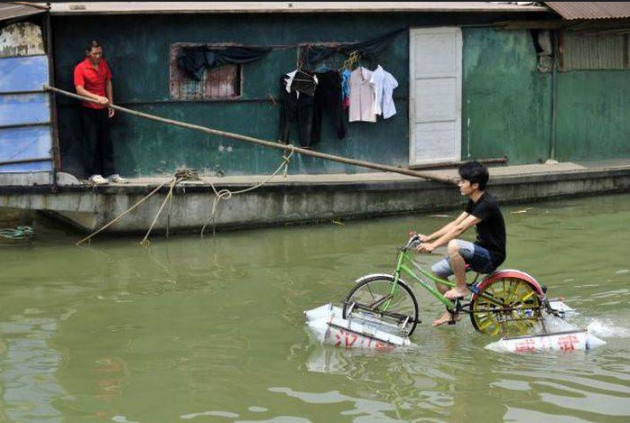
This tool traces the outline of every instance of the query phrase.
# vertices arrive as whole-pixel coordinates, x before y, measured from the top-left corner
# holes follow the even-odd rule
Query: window
[[[629,69],[630,67],[628,60],[628,34],[602,34],[567,31],[561,32],[560,47],[560,70],[572,70]]]
[[[241,94],[242,70],[241,65],[235,64],[230,64],[222,65],[212,69],[207,69],[203,71],[203,76],[199,81],[188,76],[177,64],[177,57],[182,48],[189,47],[199,46],[202,44],[179,43],[171,45],[169,62],[170,64],[169,81],[170,85],[170,98],[176,100],[223,100],[239,98]],[[218,47],[214,45],[207,45],[213,47]]]

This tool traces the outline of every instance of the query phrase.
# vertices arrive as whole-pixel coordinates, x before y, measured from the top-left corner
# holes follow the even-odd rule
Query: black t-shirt
[[[476,203],[469,199],[465,212],[482,220],[476,225],[477,235],[476,244],[487,249],[490,253],[494,267],[500,266],[506,258],[506,233],[504,219],[497,203],[493,197],[485,191]]]

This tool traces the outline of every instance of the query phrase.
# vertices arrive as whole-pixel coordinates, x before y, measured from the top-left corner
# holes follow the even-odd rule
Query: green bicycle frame
[[[435,276],[425,270],[409,257],[406,250],[402,250],[397,257],[397,264],[394,273],[394,282],[391,289],[390,296],[393,297],[397,288],[399,278],[402,273],[409,276],[415,280],[432,295],[446,306],[448,310],[453,311],[455,308],[455,303],[446,297],[435,288],[427,283],[424,279],[414,272],[414,270],[407,265],[410,263],[418,270],[421,275],[434,282],[440,284],[453,288],[457,286],[457,284]],[[387,303],[386,308],[389,306]]]

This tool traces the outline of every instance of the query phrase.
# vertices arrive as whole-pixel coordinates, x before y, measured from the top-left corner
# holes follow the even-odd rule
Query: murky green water
[[[613,196],[506,207],[509,258],[504,266],[524,269],[549,286],[551,296],[560,295],[581,312],[574,323],[593,328],[608,344],[590,352],[513,355],[484,350],[490,339],[475,333],[467,319],[457,326],[434,329],[424,323],[412,337],[418,348],[395,352],[361,352],[313,344],[305,330],[302,311],[341,298],[359,275],[391,270],[397,246],[404,242],[409,228],[429,232],[447,221],[444,216],[420,216],[347,223],[218,234],[215,240],[186,237],[155,241],[149,250],[136,245],[139,239],[98,240],[86,249],[72,246],[79,236],[37,226],[41,236],[32,248],[0,247],[0,421],[28,422],[87,421],[145,422],[203,421],[312,421],[316,422],[373,421],[630,421],[630,409],[630,195]],[[428,324],[443,309],[421,292],[421,315]],[[426,263],[438,258],[423,256]]]

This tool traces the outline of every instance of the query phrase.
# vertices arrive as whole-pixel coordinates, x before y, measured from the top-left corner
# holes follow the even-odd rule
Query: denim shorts
[[[495,270],[488,250],[480,246],[467,241],[461,240],[456,240],[459,246],[459,254],[463,257],[465,262],[475,271],[482,273],[490,273]],[[447,278],[454,274],[448,258],[445,258],[433,264],[432,269],[433,273],[443,278]]]

